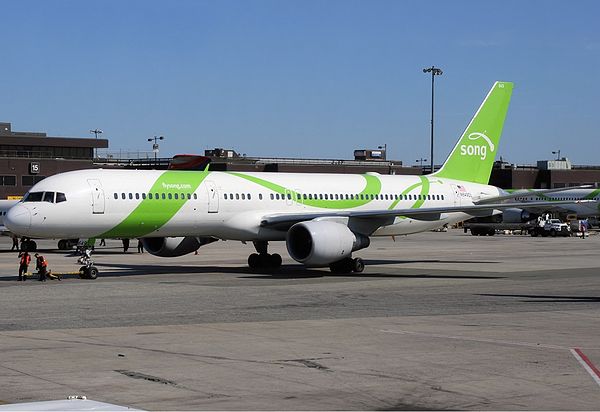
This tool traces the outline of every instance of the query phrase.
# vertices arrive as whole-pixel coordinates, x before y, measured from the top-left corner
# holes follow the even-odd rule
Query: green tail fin
[[[510,82],[495,82],[491,89],[454,148],[440,170],[436,172],[433,176],[484,184],[488,183],[498,147],[514,84]]]

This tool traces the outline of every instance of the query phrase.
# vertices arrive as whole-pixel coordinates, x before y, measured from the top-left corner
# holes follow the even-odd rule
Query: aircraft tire
[[[353,271],[357,273],[360,273],[364,271],[365,267],[364,261],[360,258],[356,258],[354,259],[353,260]]]
[[[98,277],[98,269],[94,266],[92,266],[88,268],[88,277],[86,278],[94,280]]]
[[[335,262],[334,262],[329,265],[331,272],[334,273],[339,274],[350,273],[353,271],[354,267],[354,260],[351,258],[345,258],[339,261]]]
[[[61,250],[65,250],[67,249],[66,245],[66,241],[63,239],[62,239],[58,241],[58,249]]]
[[[258,269],[261,265],[262,262],[261,261],[260,256],[256,253],[252,253],[248,258],[248,266],[252,269]]]
[[[26,241],[22,243],[22,249],[29,252],[35,252],[37,249],[37,245],[35,241],[30,240],[26,240]]]
[[[271,255],[270,256],[269,262],[270,264],[269,266],[275,269],[279,268],[281,266],[282,262],[282,256],[276,253]]]
[[[550,232],[550,236],[552,237],[556,237],[556,232],[553,228]]]

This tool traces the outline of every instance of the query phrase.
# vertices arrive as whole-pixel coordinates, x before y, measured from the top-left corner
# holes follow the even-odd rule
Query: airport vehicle
[[[519,203],[494,202],[495,198],[503,199],[504,193],[496,187],[487,185],[513,88],[510,82],[495,82],[440,170],[429,176],[380,175],[374,172],[361,175],[217,172],[207,168],[203,171],[81,170],[53,175],[36,184],[19,204],[10,209],[6,217],[6,226],[16,233],[30,237],[91,238],[141,238],[147,251],[157,256],[175,257],[196,251],[201,246],[220,239],[227,240],[252,241],[257,252],[248,257],[250,268],[278,268],[282,261],[281,255],[268,253],[268,241],[285,241],[290,257],[309,267],[328,267],[335,272],[361,272],[365,266],[361,258],[352,258],[352,253],[369,246],[371,236],[388,236],[415,233],[462,221],[472,216],[490,215],[509,207],[520,207]],[[92,265],[80,268],[84,276],[97,275],[97,269]],[[549,202],[530,202],[531,206],[544,206]]]
[[[558,219],[540,219],[537,225],[534,226],[530,231],[531,236],[535,237],[539,235],[543,237],[549,236],[554,237],[558,236],[562,236],[566,237],[571,235],[571,231],[570,226]]]

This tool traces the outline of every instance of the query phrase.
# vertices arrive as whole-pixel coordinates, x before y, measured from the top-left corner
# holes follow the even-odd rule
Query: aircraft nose
[[[27,235],[29,230],[31,226],[31,213],[29,209],[21,204],[17,204],[8,210],[4,220],[5,226],[12,232],[19,235]]]

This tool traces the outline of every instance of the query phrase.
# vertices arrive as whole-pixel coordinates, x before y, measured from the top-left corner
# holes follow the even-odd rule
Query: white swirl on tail
[[[477,140],[480,138],[484,139],[488,144],[489,146],[490,151],[494,152],[495,148],[495,146],[489,137],[483,133],[478,132],[474,132],[468,135],[468,140]]]

